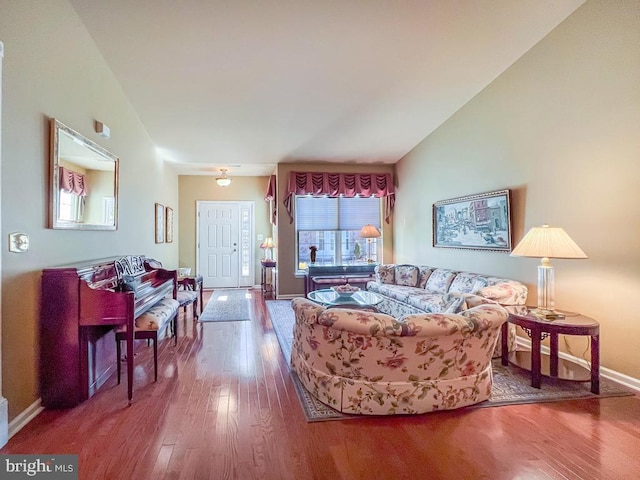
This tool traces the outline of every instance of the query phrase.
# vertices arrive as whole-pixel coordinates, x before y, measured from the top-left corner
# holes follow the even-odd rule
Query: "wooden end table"
[[[599,376],[599,323],[591,318],[577,313],[562,312],[566,317],[551,320],[538,317],[531,313],[533,307],[507,307],[509,314],[508,321],[502,325],[502,365],[507,366],[510,362],[520,367],[531,371],[531,385],[536,388],[540,388],[542,375],[568,380],[579,381],[591,381],[591,393],[599,394],[600,389]],[[589,336],[591,341],[591,365],[590,372],[574,362],[558,359],[558,337],[560,335],[572,335]],[[508,352],[508,323],[520,326],[531,337],[531,352],[525,351]],[[550,355],[543,358],[541,354],[541,340],[550,337]]]

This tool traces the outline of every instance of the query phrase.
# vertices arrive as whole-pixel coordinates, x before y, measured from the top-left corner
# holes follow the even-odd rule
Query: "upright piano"
[[[40,392],[43,405],[49,408],[65,408],[74,406],[91,397],[115,370],[117,364],[115,334],[114,329],[123,325],[127,327],[127,352],[133,352],[134,340],[133,336],[135,319],[167,295],[176,294],[177,271],[150,267],[144,256],[126,256],[97,260],[43,270],[40,312]],[[127,354],[128,398],[132,399],[134,355]],[[135,279],[136,291],[126,291],[122,288],[123,278]]]

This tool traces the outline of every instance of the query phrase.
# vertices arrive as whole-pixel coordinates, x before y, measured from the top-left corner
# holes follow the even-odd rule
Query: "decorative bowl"
[[[359,287],[352,286],[348,284],[336,286],[330,288],[341,298],[349,298],[356,292],[360,291]]]

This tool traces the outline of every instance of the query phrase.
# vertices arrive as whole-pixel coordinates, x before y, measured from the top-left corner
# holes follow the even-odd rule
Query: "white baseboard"
[[[9,439],[23,428],[45,408],[41,406],[42,400],[39,398],[26,409],[17,416],[9,423],[8,430]]]
[[[290,294],[288,295],[277,295],[277,299],[280,300],[290,300],[294,298],[303,297],[305,296],[301,294]]]
[[[625,387],[630,388],[640,394],[640,379],[635,378],[607,368],[600,366],[600,373],[601,377],[605,378]],[[564,352],[560,351],[558,356],[563,359],[571,361],[589,369],[589,363],[584,359],[570,355]],[[521,337],[517,337],[517,345],[531,349],[531,340]],[[550,350],[548,346],[542,344],[541,349],[541,353],[549,354]]]

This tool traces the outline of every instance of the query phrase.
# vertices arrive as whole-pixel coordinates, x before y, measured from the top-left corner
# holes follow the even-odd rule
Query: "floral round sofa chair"
[[[416,414],[439,410],[454,409],[482,402],[490,397],[493,382],[491,359],[501,326],[507,319],[508,314],[504,308],[485,299],[478,299],[476,304],[458,314],[428,313],[407,315],[399,319],[380,313],[358,309],[326,308],[304,298],[294,298],[292,302],[295,320],[291,360],[291,367],[307,390],[323,403],[343,413],[378,415],[403,414]]]

